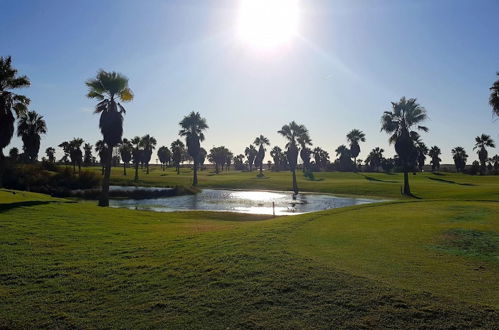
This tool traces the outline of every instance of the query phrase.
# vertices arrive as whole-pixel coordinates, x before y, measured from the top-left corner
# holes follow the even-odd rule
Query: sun
[[[290,43],[297,34],[298,30],[299,10],[298,0],[241,0],[239,10],[237,25],[237,34],[239,39],[246,44],[252,47],[263,50],[274,49]]]

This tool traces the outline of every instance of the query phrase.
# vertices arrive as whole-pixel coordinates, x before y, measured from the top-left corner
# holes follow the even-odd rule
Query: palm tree
[[[115,99],[118,99],[123,102],[127,102],[133,100],[133,95],[131,90],[128,86],[128,79],[120,73],[100,70],[97,74],[95,78],[87,80],[86,84],[89,89],[87,97],[101,101],[96,105],[95,113],[100,113],[99,127],[103,136],[103,140],[107,147],[104,161],[105,163],[105,171],[102,183],[102,192],[98,206],[109,206],[109,184],[111,169],[112,152],[113,148],[121,142],[123,133],[123,115],[126,109]]]
[[[209,161],[214,164],[215,164],[215,172],[218,174],[220,171],[220,167],[223,172],[223,168],[227,162],[228,157],[232,158],[233,154],[225,147],[223,146],[219,146],[221,147],[214,147],[212,148],[207,156]]]
[[[354,163],[357,164],[357,158],[360,153],[360,147],[359,142],[366,142],[365,135],[361,130],[356,129],[352,129],[346,136],[348,141],[350,145],[350,153],[351,155],[354,159]]]
[[[499,79],[497,79],[490,88],[491,93],[489,99],[489,103],[491,106],[494,114],[498,116],[499,116]],[[497,76],[499,76],[499,72],[497,72]]]
[[[141,141],[142,141],[140,137],[136,136],[130,140],[130,142],[132,146],[132,155],[134,166],[135,172],[134,181],[138,181],[139,178],[138,173],[138,169],[143,157],[143,151],[141,148],[142,144]]]
[[[269,139],[262,135],[261,135],[256,138],[255,139],[253,143],[257,146],[259,147],[258,152],[255,159],[255,165],[259,167],[260,172],[259,175],[263,177],[263,162],[265,155],[265,150],[266,152],[265,145],[269,146],[270,144]]]
[[[177,140],[171,143],[172,159],[174,165],[176,169],[178,176],[180,173],[180,165],[182,162],[184,157],[183,157],[185,150],[185,146],[183,142],[178,139]]]
[[[204,135],[204,131],[209,128],[206,122],[206,119],[201,117],[200,113],[192,111],[188,116],[185,116],[179,124],[181,126],[181,130],[179,131],[179,135],[186,138],[186,142],[188,154],[192,157],[193,161],[193,186],[196,186],[198,183],[197,173],[199,156],[200,148],[201,150],[200,142],[204,141],[205,137]]]
[[[75,174],[76,170],[76,165],[78,165],[79,173],[81,172],[81,165],[83,158],[83,154],[80,148],[84,141],[80,138],[73,138],[73,140],[69,141],[69,154],[71,161],[73,165],[73,171]]]
[[[203,167],[208,154],[206,150],[204,148],[200,148],[200,150],[198,156],[198,165],[201,171],[202,169],[203,171]]]
[[[320,147],[316,147],[313,151],[314,159],[316,165],[318,169],[325,169],[329,163],[329,153],[321,148]]]
[[[440,161],[442,160],[438,157],[441,153],[440,147],[434,146],[432,147],[431,147],[428,153],[431,159],[432,169],[432,171],[439,170],[440,166]]]
[[[428,147],[419,139],[418,138],[415,142],[418,155],[417,158],[417,163],[419,171],[422,172],[425,163],[426,157],[429,151]]]
[[[453,158],[457,172],[461,172],[465,170],[466,163],[468,156],[464,148],[459,146],[454,148],[453,148],[451,152],[452,152]]]
[[[104,141],[103,140],[99,140],[95,143],[95,147],[94,148],[98,155],[100,159],[100,163],[102,168],[102,175],[104,175],[105,167],[105,162],[104,160],[106,156],[107,152],[107,147]]]
[[[298,145],[299,141],[306,141],[311,139],[308,136],[308,131],[304,125],[300,125],[293,121],[288,124],[283,126],[278,132],[280,134],[287,140],[286,147],[287,149],[286,154],[289,166],[292,173],[293,187],[294,194],[298,194],[298,187],[296,177],[296,170],[298,154],[299,150]]]
[[[270,156],[273,158],[274,164],[274,170],[278,172],[281,167],[284,156],[281,148],[277,146],[274,146],[270,152]]]
[[[141,138],[141,146],[143,151],[142,156],[142,160],[146,166],[146,174],[149,174],[149,165],[152,155],[154,149],[155,149],[157,142],[157,140],[153,137],[148,134]]]
[[[15,147],[14,147],[10,149],[9,153],[9,157],[12,161],[17,162],[19,159],[19,149]]]
[[[302,159],[303,163],[303,172],[310,171],[310,157],[312,153],[311,149],[307,146],[312,146],[312,142],[307,129],[303,126],[304,131],[297,139],[297,141],[301,148],[300,153],[300,158]]]
[[[412,169],[417,158],[417,151],[411,133],[417,133],[410,130],[414,127],[425,132],[429,131],[427,127],[419,125],[422,122],[427,119],[426,111],[422,106],[418,104],[414,98],[408,99],[402,97],[399,102],[392,102],[392,111],[385,111],[381,118],[382,130],[390,134],[389,142],[395,144],[395,150],[398,154],[400,163],[404,174],[404,182],[403,193],[406,195],[411,195],[409,183],[408,172]]]
[[[14,134],[14,122],[15,120],[14,113],[18,118],[27,112],[27,107],[31,100],[25,96],[12,92],[11,90],[30,86],[30,80],[25,76],[18,76],[16,69],[12,67],[12,61],[10,56],[5,57],[0,57],[0,163],[4,157],[3,150],[10,142]]]
[[[480,161],[481,167],[480,171],[481,175],[485,174],[486,164],[486,162],[488,158],[488,152],[485,147],[489,147],[493,148],[495,147],[495,143],[494,142],[489,135],[485,134],[480,135],[482,136],[477,136],[475,139],[476,142],[473,150],[479,149],[477,151],[477,153]]]
[[[384,159],[383,155],[384,149],[383,149],[379,147],[374,147],[368,155],[365,160],[365,164],[367,165],[368,164],[370,169],[374,169],[377,173],[379,171],[379,167],[381,166]]]
[[[48,147],[45,151],[46,154],[49,162],[52,163],[56,162],[55,161],[55,149],[52,147]]]
[[[45,120],[39,114],[34,111],[29,111],[21,115],[17,128],[18,132],[18,136],[22,138],[23,144],[23,148],[25,155],[30,162],[36,162],[38,155],[40,146],[41,134],[47,134],[47,128]]]
[[[121,158],[123,162],[123,175],[127,176],[126,169],[126,168],[132,159],[132,154],[133,146],[131,142],[127,139],[125,137],[119,147],[119,151]]]
[[[92,163],[92,152],[93,146],[89,143],[85,143],[83,147],[84,151],[83,162],[85,166],[90,166]]]
[[[338,169],[341,171],[347,171],[351,170],[353,166],[355,166],[351,159],[352,157],[351,152],[348,147],[344,145],[340,145],[335,151],[337,157],[339,157],[338,160]]]
[[[257,151],[255,147],[251,144],[245,149],[245,154],[248,160],[249,170],[251,173],[253,165],[258,152]]]
[[[167,146],[162,146],[158,149],[157,154],[158,158],[161,164],[163,172],[165,170],[168,163],[170,162],[171,158],[171,153]]]

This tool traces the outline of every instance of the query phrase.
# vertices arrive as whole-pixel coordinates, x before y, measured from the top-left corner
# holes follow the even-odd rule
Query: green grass
[[[495,177],[474,177],[457,174],[411,176],[413,192],[422,199],[399,199],[401,175],[338,173],[317,173],[318,181],[307,181],[299,174],[300,185],[303,190],[352,195],[375,196],[394,200],[377,204],[356,206],[289,217],[270,218],[263,216],[208,212],[186,212],[166,213],[98,208],[93,201],[76,203],[32,193],[0,191],[0,328],[287,328],[370,328],[377,327],[406,328],[497,328],[499,324],[499,264],[496,259],[499,230],[499,180]],[[290,173],[266,173],[267,179],[256,179],[256,173],[229,172],[218,176],[204,171],[200,177],[202,187],[289,189]],[[141,173],[142,183],[153,185],[188,185],[191,180],[188,169],[178,176],[170,170],[164,173],[156,169],[148,176]],[[113,175],[113,183],[130,184],[117,169]]]

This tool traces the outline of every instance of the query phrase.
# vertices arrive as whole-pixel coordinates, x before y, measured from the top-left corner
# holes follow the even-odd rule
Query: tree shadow
[[[368,176],[364,174],[358,174],[362,176],[367,180],[370,181],[378,182],[389,183],[397,183],[397,181],[389,180],[385,180],[369,176]]]
[[[475,184],[465,183],[461,183],[450,180],[443,179],[439,178],[435,178],[429,177],[427,178],[434,181],[441,182],[450,184],[454,184],[464,186],[476,186]]]
[[[59,201],[24,201],[20,202],[6,203],[0,204],[0,213],[2,213],[10,210],[13,209],[21,207],[28,207],[40,205],[44,205],[54,203],[62,203]],[[73,202],[61,202],[64,203],[75,203]]]

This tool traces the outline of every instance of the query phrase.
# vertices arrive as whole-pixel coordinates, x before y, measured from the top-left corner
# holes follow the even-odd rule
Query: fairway
[[[402,199],[396,194],[401,176],[372,173],[316,173],[322,181],[310,182],[299,175],[299,186],[313,191],[392,198],[389,202],[330,210],[295,216],[273,218],[265,216],[209,212],[182,212],[166,213],[99,208],[92,202],[76,202],[24,192],[0,191],[0,234],[0,327],[151,328],[329,328],[333,325],[340,327],[438,327],[442,328],[497,327],[499,316],[499,225],[497,195],[499,182],[496,178],[450,174],[427,174],[412,176],[413,192],[422,199]],[[203,187],[286,189],[290,176],[288,172],[276,173],[268,172],[266,179],[255,179],[255,173],[231,172],[218,175],[201,171],[200,182]],[[158,186],[181,184],[190,178],[186,168],[181,175],[154,169],[148,176],[141,173],[141,183]],[[116,183],[130,183],[114,168],[112,180]]]

